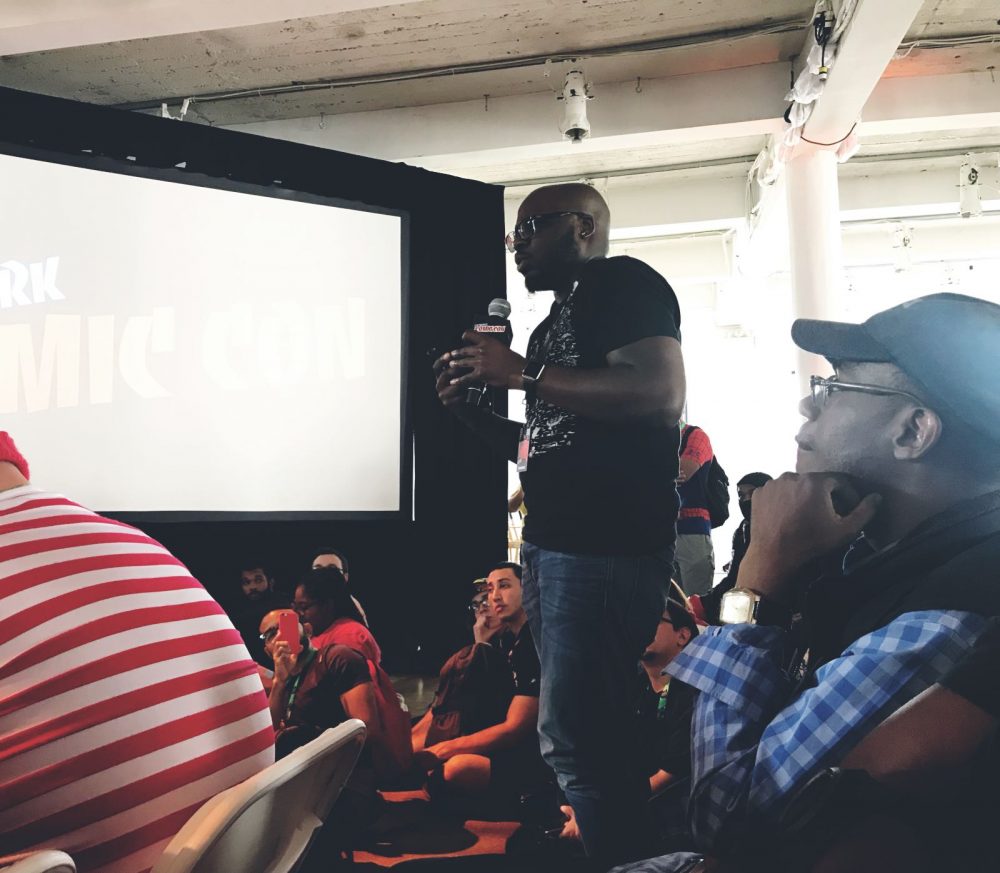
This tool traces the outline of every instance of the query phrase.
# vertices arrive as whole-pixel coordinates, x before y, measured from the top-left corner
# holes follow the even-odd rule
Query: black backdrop
[[[306,568],[315,545],[340,545],[350,556],[352,585],[366,609],[390,670],[436,671],[441,660],[463,642],[467,633],[464,606],[471,592],[469,582],[506,554],[506,462],[494,456],[441,408],[433,391],[429,349],[450,347],[493,297],[504,296],[502,189],[402,165],[214,128],[0,89],[0,139],[12,153],[76,160],[113,160],[133,168],[173,168],[195,180],[199,175],[281,188],[407,211],[410,216],[409,414],[415,441],[415,520],[331,522],[198,522],[143,523],[144,528],[176,554],[225,606],[235,602],[241,563],[250,556],[267,563],[286,586]],[[36,484],[59,491],[60,483],[46,481],[44,470],[35,469]],[[261,460],[281,466],[279,458]]]

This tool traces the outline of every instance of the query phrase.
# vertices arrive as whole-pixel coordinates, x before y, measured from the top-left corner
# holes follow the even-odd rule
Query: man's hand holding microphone
[[[437,393],[443,404],[459,414],[465,409],[473,409],[486,405],[486,386],[507,389],[521,389],[525,358],[509,349],[512,336],[508,319],[511,307],[505,299],[498,298],[490,303],[488,318],[462,335],[463,347],[442,354],[434,363]]]

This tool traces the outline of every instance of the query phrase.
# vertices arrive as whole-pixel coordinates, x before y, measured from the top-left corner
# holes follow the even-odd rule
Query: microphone
[[[509,319],[511,308],[510,302],[503,298],[494,298],[489,305],[487,318],[476,323],[473,328],[475,332],[489,335],[500,341],[509,347],[512,341],[512,329]],[[465,401],[466,405],[479,407],[484,405],[490,406],[488,386],[484,384],[478,384],[467,387]]]

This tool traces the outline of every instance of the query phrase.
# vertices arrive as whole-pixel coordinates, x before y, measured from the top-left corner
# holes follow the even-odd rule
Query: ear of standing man
[[[648,783],[623,731],[629,712],[628,690],[636,662],[654,635],[664,604],[674,554],[679,440],[677,425],[685,395],[678,301],[668,283],[646,264],[628,257],[607,258],[610,214],[601,194],[586,185],[558,185],[537,189],[524,200],[507,244],[529,291],[551,290],[555,297],[550,314],[532,334],[524,358],[490,337],[470,332],[463,336],[464,345],[435,361],[439,399],[500,453],[518,465],[528,511],[523,535],[524,605],[541,664],[539,731],[542,751],[575,812],[587,853],[601,865],[640,855],[651,831],[645,813]],[[468,383],[485,383],[500,389],[525,391],[525,425],[462,404]],[[608,748],[621,749],[621,755],[607,756]]]

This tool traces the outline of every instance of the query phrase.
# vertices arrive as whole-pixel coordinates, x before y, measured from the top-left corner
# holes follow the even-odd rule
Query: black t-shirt
[[[634,711],[639,743],[645,754],[647,776],[662,769],[678,778],[689,776],[691,771],[691,722],[696,692],[692,687],[676,679],[672,680],[662,696],[651,688],[647,674],[640,669],[635,681]]]
[[[581,554],[632,555],[654,553],[674,542],[678,500],[675,483],[678,472],[679,429],[625,421],[606,422],[590,419],[536,399],[526,407],[526,427],[531,438],[527,470],[521,474],[527,511],[523,539],[547,550]],[[606,357],[611,352],[647,337],[665,336],[679,339],[680,312],[678,302],[669,284],[649,266],[628,256],[593,260],[585,266],[575,289],[564,303],[554,303],[551,314],[531,334],[527,358],[555,366],[599,369],[608,367]]]
[[[372,682],[366,659],[355,650],[343,645],[330,645],[318,651],[305,671],[296,691],[291,710],[286,721],[287,726],[308,726],[324,730],[342,724],[347,718],[341,702],[341,695],[362,684]]]
[[[505,655],[510,665],[514,680],[514,695],[539,697],[540,673],[540,664],[529,627],[526,622],[517,635],[507,632],[502,633],[498,641],[498,647]]]

